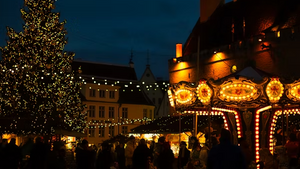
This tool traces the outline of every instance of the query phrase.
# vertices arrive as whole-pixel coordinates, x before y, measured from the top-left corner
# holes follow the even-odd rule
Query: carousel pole
[[[181,138],[181,110],[179,113],[179,146],[180,146]],[[179,147],[179,148],[180,148],[180,147]]]
[[[199,82],[200,66],[199,67],[200,61],[200,36],[198,36],[197,51],[197,63],[196,78],[197,82]],[[197,138],[197,136],[198,130],[197,132],[198,126],[198,115],[199,114],[195,113],[195,127],[194,132],[195,132],[194,134]]]
[[[208,125],[209,123],[208,128],[208,139],[209,137],[208,142],[209,140],[208,145],[210,149],[211,147],[211,130],[210,132],[211,128],[211,106],[208,106]]]
[[[284,104],[282,104],[282,112],[281,116],[282,120],[282,145],[284,145],[285,139],[284,125]]]

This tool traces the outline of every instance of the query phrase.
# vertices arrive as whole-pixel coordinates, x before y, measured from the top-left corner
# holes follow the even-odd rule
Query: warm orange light
[[[176,63],[177,61],[177,59],[175,58],[173,58],[173,62]]]
[[[182,44],[176,44],[176,58],[181,57],[182,57]]]

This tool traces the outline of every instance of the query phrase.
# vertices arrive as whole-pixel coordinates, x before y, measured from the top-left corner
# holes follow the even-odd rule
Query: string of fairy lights
[[[93,77],[87,77],[79,76],[79,79],[81,79],[82,83],[85,85],[95,84],[99,86],[103,85],[114,86],[122,86],[123,89],[121,91],[125,92],[126,90],[135,91],[133,90],[142,91],[141,88],[146,88],[147,91],[152,90],[156,90],[160,89],[163,91],[167,91],[170,85],[168,82],[157,82],[153,83],[147,82],[141,81],[143,82],[135,81],[128,81],[130,82],[115,80],[105,79],[101,79]],[[92,87],[90,86],[89,88],[91,89]],[[127,88],[129,89],[126,89]]]
[[[59,22],[60,13],[50,12],[55,8],[53,0],[24,0],[24,8],[20,10],[22,18],[25,23],[21,32],[17,32],[12,28],[7,28],[7,34],[9,38],[6,46],[0,49],[2,53],[2,59],[0,67],[1,78],[0,82],[1,94],[0,103],[1,101],[1,117],[5,118],[16,117],[20,120],[11,120],[12,125],[10,127],[1,125],[2,129],[16,129],[24,133],[27,131],[18,128],[23,118],[30,117],[35,117],[30,126],[32,127],[35,133],[55,133],[55,127],[46,127],[48,123],[53,122],[58,126],[62,128],[68,128],[74,131],[83,132],[87,125],[84,109],[86,107],[81,103],[80,92],[81,80],[76,78],[75,74],[71,69],[71,64],[75,54],[70,52],[63,51],[67,41],[66,37],[67,32],[64,26],[67,21]]]

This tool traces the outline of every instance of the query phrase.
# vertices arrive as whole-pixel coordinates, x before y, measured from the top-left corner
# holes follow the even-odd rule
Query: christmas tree
[[[80,91],[81,82],[77,78],[71,66],[75,54],[63,51],[64,47],[67,43],[66,35],[67,33],[64,27],[67,21],[59,22],[60,13],[52,12],[54,5],[54,0],[25,0],[25,6],[21,11],[21,15],[25,23],[23,26],[24,31],[18,33],[11,28],[7,28],[7,34],[9,38],[5,47],[0,49],[2,53],[2,60],[0,65],[1,79],[1,92],[1,109],[0,116],[3,121],[0,125],[3,132],[15,132],[27,134],[30,133],[45,133],[49,134],[54,133],[57,128],[64,129],[68,129],[73,131],[82,132],[86,126],[84,106],[81,102]]]

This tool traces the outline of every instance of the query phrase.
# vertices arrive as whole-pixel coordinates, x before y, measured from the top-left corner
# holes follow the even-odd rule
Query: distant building
[[[195,82],[201,78],[217,80],[248,67],[252,67],[267,73],[281,77],[288,78],[299,78],[300,57],[298,55],[300,51],[299,45],[300,41],[300,0],[294,0],[287,1],[281,0],[235,0],[225,4],[223,0],[200,0],[200,16],[183,47],[182,55],[169,61],[170,83],[174,84],[182,81]]]
[[[84,83],[82,86],[83,103],[87,105],[87,114],[88,130],[86,131],[88,143],[97,145],[110,138],[119,134],[123,134],[125,135],[129,133],[131,129],[154,118],[154,109],[155,107],[143,91],[139,86],[134,68],[131,66],[111,65],[107,64],[97,63],[82,61],[74,61],[72,65],[73,69],[78,72],[78,76]]]
[[[168,82],[161,80],[157,79],[152,72],[148,63],[146,67],[146,68],[140,80],[141,85],[142,83],[143,89],[144,91],[149,98],[155,106],[155,114],[154,112],[155,118],[169,115],[169,102],[167,93],[168,83]]]

